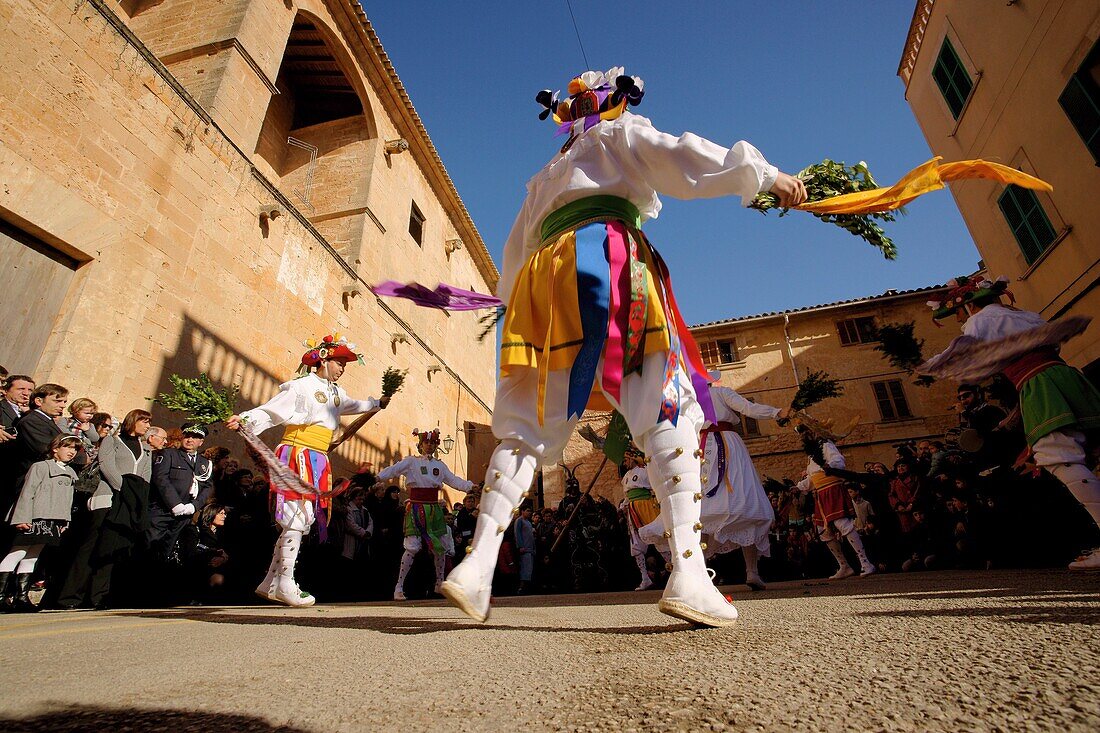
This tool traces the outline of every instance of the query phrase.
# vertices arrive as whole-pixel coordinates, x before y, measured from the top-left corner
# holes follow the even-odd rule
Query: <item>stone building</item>
[[[731,387],[747,398],[778,407],[789,406],[799,382],[812,372],[824,372],[841,383],[843,395],[822,402],[808,411],[817,418],[833,418],[838,427],[859,419],[849,435],[839,445],[850,464],[862,470],[864,461],[882,461],[892,465],[895,444],[906,440],[941,439],[947,430],[958,426],[954,383],[938,382],[928,387],[914,384],[914,377],[893,367],[875,347],[874,327],[886,324],[914,323],[914,336],[924,341],[923,352],[926,357],[939,352],[960,332],[953,322],[941,328],[932,321],[927,303],[944,292],[941,286],[909,291],[888,291],[878,296],[700,324],[691,328],[709,368],[721,371],[721,385]],[[780,428],[775,422],[743,419],[741,432],[760,476],[797,479],[807,463],[798,436],[789,428]],[[589,444],[574,435],[566,452],[565,459],[585,488],[600,465],[602,456],[593,452]],[[614,465],[605,467],[593,491],[617,503],[623,497]],[[556,502],[562,494],[562,470],[547,470],[542,493],[547,504]],[[601,435],[608,419],[606,414],[588,412],[584,417]]]
[[[1095,202],[1100,173],[1100,4],[1094,0],[1035,0],[986,3],[963,0],[918,0],[897,74],[905,84],[905,96],[932,150],[948,160],[983,158],[1011,165],[1052,183],[1053,193],[1034,192],[984,181],[959,182],[950,188],[989,273],[1008,276],[1019,305],[1053,320],[1066,315],[1098,315],[1100,308],[1100,211]],[[1096,379],[1100,376],[1100,328],[1095,326],[1063,348],[1063,357]]]
[[[381,465],[413,449],[412,428],[437,426],[456,443],[447,460],[458,473],[479,479],[493,442],[488,430],[495,384],[495,345],[477,341],[477,315],[444,313],[374,298],[366,286],[384,279],[449,283],[481,292],[493,292],[499,274],[382,46],[357,0],[7,0],[0,8],[0,178],[0,313],[0,365],[58,383],[120,415],[168,387],[168,374],[209,372],[215,383],[241,385],[241,408],[262,402],[293,375],[307,338],[339,331],[358,344],[368,363],[350,366],[343,383],[353,395],[378,394],[384,367],[409,369],[405,391],[356,438],[340,449],[338,471],[366,461]],[[180,419],[154,408],[156,423],[171,424]]]

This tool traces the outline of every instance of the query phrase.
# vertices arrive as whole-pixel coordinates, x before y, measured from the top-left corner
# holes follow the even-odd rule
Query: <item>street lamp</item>
[[[454,446],[455,440],[452,436],[448,435],[442,439],[441,443],[440,450],[443,454],[449,454]]]

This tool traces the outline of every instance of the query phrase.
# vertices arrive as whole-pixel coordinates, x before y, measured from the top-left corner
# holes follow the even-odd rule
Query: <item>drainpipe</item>
[[[789,333],[789,314],[784,314],[784,322],[783,327],[784,337],[794,379],[796,385],[800,385],[800,379],[798,373],[797,367],[795,362],[793,350]]]

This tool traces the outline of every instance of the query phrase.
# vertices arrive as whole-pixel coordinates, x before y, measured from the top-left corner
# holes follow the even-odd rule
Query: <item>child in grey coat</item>
[[[10,610],[14,607],[31,611],[32,605],[28,596],[33,575],[38,559],[45,547],[58,544],[71,518],[74,484],[77,478],[76,472],[67,464],[76,457],[80,447],[80,439],[70,434],[59,434],[52,439],[47,452],[51,457],[31,465],[25,478],[20,494],[7,520],[14,535],[9,552],[0,563],[0,593],[4,610]],[[14,573],[17,589],[10,598],[6,592],[9,580]]]

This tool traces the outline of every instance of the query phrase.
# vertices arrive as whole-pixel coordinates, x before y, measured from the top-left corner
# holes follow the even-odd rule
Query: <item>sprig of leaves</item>
[[[382,381],[382,397],[390,397],[400,390],[406,378],[407,370],[399,370],[393,367],[389,367],[384,370]]]
[[[190,421],[199,424],[206,425],[227,420],[235,413],[235,405],[239,392],[239,386],[235,385],[219,390],[215,387],[206,373],[202,373],[196,378],[186,378],[174,373],[169,376],[169,380],[175,390],[172,394],[162,393],[152,401],[172,411],[186,412]]]
[[[870,190],[878,187],[865,162],[861,161],[852,167],[826,158],[820,163],[809,166],[795,175],[806,185],[808,202],[814,202],[854,192]],[[897,258],[896,246],[875,221],[891,222],[896,220],[896,214],[905,214],[901,208],[893,212],[884,212],[860,215],[848,214],[822,214],[811,212],[815,217],[838,226],[863,239],[881,251],[886,259],[892,260]],[[779,198],[773,193],[760,193],[749,206],[765,214],[771,209],[780,209],[780,216],[785,216],[790,210],[779,206]]]
[[[916,367],[924,362],[923,351],[924,339],[917,339],[914,335],[914,321],[903,323],[889,323],[877,327],[875,335],[879,342],[873,349],[882,353],[891,365],[912,375]],[[929,386],[936,380],[928,376],[920,376],[912,382],[919,386]]]
[[[844,392],[838,380],[831,379],[825,371],[815,371],[808,374],[801,381],[795,396],[791,403],[792,410],[803,410],[825,399],[839,396]]]

